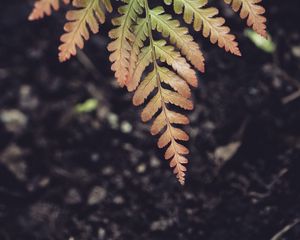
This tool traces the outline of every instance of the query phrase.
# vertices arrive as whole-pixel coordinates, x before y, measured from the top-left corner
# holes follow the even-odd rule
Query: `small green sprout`
[[[268,53],[274,53],[276,49],[276,45],[272,40],[270,36],[269,35],[267,39],[261,36],[252,30],[251,29],[247,29],[244,31],[244,35],[248,37],[258,48]]]
[[[77,104],[75,107],[75,112],[78,113],[88,113],[93,111],[97,108],[99,103],[97,99],[91,98],[89,100],[88,98],[85,102]]]

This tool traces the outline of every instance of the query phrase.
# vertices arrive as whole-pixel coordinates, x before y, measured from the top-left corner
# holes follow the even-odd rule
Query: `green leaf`
[[[92,99],[88,99],[84,102],[76,105],[75,108],[75,112],[78,113],[86,113],[94,111],[98,106],[99,103],[97,99],[91,98]]]
[[[248,37],[258,48],[268,53],[274,53],[276,49],[276,44],[272,41],[270,36],[266,39],[261,36],[252,30],[251,29],[247,29],[244,31],[244,35]]]

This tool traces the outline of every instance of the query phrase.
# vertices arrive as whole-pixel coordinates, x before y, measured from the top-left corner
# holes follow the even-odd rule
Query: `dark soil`
[[[284,1],[280,0],[263,1],[268,11],[268,30],[278,47],[274,54],[268,54],[257,48],[242,32],[243,26],[238,17],[221,6],[223,15],[228,16],[228,23],[238,38],[243,57],[239,58],[230,55],[201,39],[207,62],[207,73],[200,76],[200,87],[194,91],[195,109],[190,115],[192,125],[186,129],[191,133],[189,164],[186,184],[183,188],[178,184],[161,153],[156,147],[156,139],[150,136],[147,125],[140,123],[139,110],[131,105],[131,94],[117,87],[110,69],[106,47],[109,24],[104,25],[101,35],[93,36],[84,51],[67,63],[61,64],[57,61],[57,46],[63,23],[63,14],[56,14],[42,21],[31,23],[26,20],[31,5],[30,1],[6,0],[1,2],[0,17],[0,236],[0,240],[82,240],[111,239],[192,240],[269,240],[287,226],[289,230],[276,240],[300,240],[300,234],[300,196],[300,98],[284,103],[285,98],[300,89],[300,61],[299,0]],[[74,113],[74,106],[90,98],[99,99],[99,108],[89,113]],[[234,156],[227,159],[224,152]]]

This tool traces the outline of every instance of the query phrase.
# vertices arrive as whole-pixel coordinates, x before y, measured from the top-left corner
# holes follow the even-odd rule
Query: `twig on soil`
[[[231,159],[236,154],[240,147],[242,143],[242,138],[246,128],[249,122],[250,118],[251,117],[247,116],[242,123],[238,130],[232,137],[231,142],[230,142],[226,145],[220,146],[216,148],[212,156],[213,159],[217,167],[217,171],[219,171],[225,163]]]
[[[280,69],[280,73],[284,80],[288,81],[289,83],[293,85],[297,88],[300,89],[300,84],[298,80],[292,77],[286,72],[284,70]]]
[[[300,97],[300,89],[287,96],[283,98],[282,97],[282,102],[283,104],[287,104],[295,100]]]
[[[93,63],[92,61],[83,51],[79,50],[77,53],[77,58],[86,69],[91,72],[91,73],[95,79],[104,79],[105,77],[98,71],[96,67]],[[97,99],[104,104],[108,104],[105,99],[105,91],[102,89],[97,88],[94,84],[90,83],[87,85],[87,89],[91,95],[92,96]]]
[[[283,104],[287,104],[295,100],[300,97],[300,85],[299,81],[298,81],[292,77],[284,71],[281,69],[280,68],[280,73],[283,79],[287,81],[291,84],[295,86],[297,89],[296,91],[289,95],[283,98],[282,101]]]
[[[287,232],[299,223],[300,223],[300,219],[295,219],[293,222],[287,225],[281,230],[272,237],[271,240],[280,240],[281,237]]]
[[[81,50],[80,49],[77,53],[77,58],[82,65],[90,72],[91,72],[93,76],[97,79],[100,78],[104,78],[101,73],[97,70],[96,66],[95,66],[90,58]]]
[[[266,191],[261,193],[259,192],[252,191],[248,193],[249,196],[255,199],[253,199],[256,203],[259,199],[263,199],[270,196],[275,186],[279,181],[288,171],[288,170],[289,169],[285,168],[281,170],[271,182],[272,183],[267,184],[265,183],[255,174],[253,179],[254,179],[259,183],[266,188]]]
[[[287,104],[299,98],[300,96],[300,82],[296,79],[290,76],[289,74],[279,67],[278,56],[275,56],[274,54],[274,63],[275,61],[273,68],[274,68],[272,72],[274,73],[273,76],[274,78],[277,74],[277,76],[283,78],[281,79],[285,80],[296,88],[297,90],[291,94],[281,99],[283,104]]]

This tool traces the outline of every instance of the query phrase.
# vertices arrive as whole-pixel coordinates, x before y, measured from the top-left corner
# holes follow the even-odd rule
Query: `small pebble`
[[[79,204],[82,200],[81,196],[80,195],[80,194],[77,189],[73,188],[71,189],[67,192],[67,193],[65,197],[65,201],[66,203],[71,205],[75,204]]]
[[[0,113],[0,121],[2,121],[8,131],[15,133],[20,133],[27,125],[28,119],[26,115],[20,111],[16,109],[11,109],[9,110],[5,110]]]
[[[139,173],[144,173],[146,169],[146,165],[145,164],[141,164],[137,166],[136,171]]]
[[[98,204],[103,201],[106,197],[107,193],[106,194],[106,189],[100,186],[97,186],[93,188],[89,195],[88,200],[88,205],[94,205]]]
[[[300,58],[300,46],[296,46],[292,47],[292,53],[295,57]]]
[[[150,229],[153,231],[165,231],[171,224],[172,226],[172,221],[167,219],[162,219],[155,221],[151,223]]]
[[[132,126],[129,122],[125,121],[124,120],[121,124],[121,131],[124,133],[130,133],[132,130]]]
[[[39,103],[39,101],[37,97],[33,94],[32,88],[28,85],[22,85],[19,91],[19,103],[23,110],[24,109],[29,110],[33,110],[37,108]]]
[[[124,199],[122,196],[116,196],[113,200],[114,203],[118,205],[119,205],[123,204],[125,200]]]
[[[107,117],[107,119],[112,129],[117,129],[119,126],[119,120],[117,115],[113,113],[109,113]]]
[[[105,176],[110,176],[114,173],[114,169],[110,166],[106,166],[108,167],[104,167],[102,170],[102,174]]]
[[[99,228],[98,231],[98,237],[100,240],[105,239],[106,232],[104,228]]]
[[[150,161],[150,165],[152,168],[156,168],[160,166],[161,165],[161,161],[157,158],[155,157],[151,157]]]

